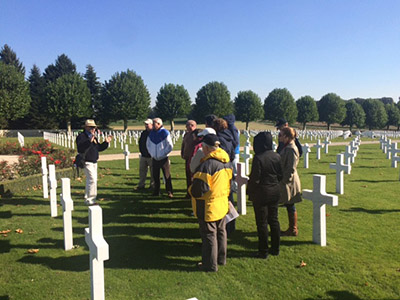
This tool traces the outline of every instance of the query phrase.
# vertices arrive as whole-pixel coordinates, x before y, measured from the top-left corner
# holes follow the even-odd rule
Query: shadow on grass
[[[350,182],[359,182],[376,183],[384,183],[395,182],[399,182],[399,180],[385,180],[387,179],[381,180],[370,180],[360,179],[358,180],[350,180]]]
[[[3,295],[5,296],[0,296],[0,300],[9,300],[10,299],[8,295]]]
[[[0,240],[0,253],[9,253],[11,249],[10,241],[8,240]]]
[[[328,295],[330,296],[329,299],[340,300],[360,300],[363,298],[360,298],[354,294],[348,291],[328,291],[327,294]],[[312,300],[316,298],[314,298],[305,298],[305,300]]]
[[[68,271],[81,272],[89,270],[89,255],[67,256],[60,257],[56,258],[48,257],[43,257],[32,255],[26,255],[17,261],[22,263],[31,264],[43,265],[48,267],[54,270],[59,270]]]
[[[1,212],[0,213],[0,219],[2,219],[11,218],[13,215],[11,211],[3,211]]]
[[[22,197],[13,196],[12,198],[2,198],[1,200],[2,204],[13,205],[49,205],[49,199],[45,199],[41,198],[40,200],[34,198]]]
[[[345,212],[359,212],[373,214],[382,214],[387,213],[400,212],[400,209],[396,209],[382,210],[384,209],[371,210],[359,207],[352,207],[349,209],[340,209],[340,211]]]

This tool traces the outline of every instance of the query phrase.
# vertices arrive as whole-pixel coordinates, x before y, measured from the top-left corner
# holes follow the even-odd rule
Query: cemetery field
[[[98,199],[103,210],[104,236],[109,245],[110,260],[105,261],[105,299],[187,299],[193,297],[204,299],[400,299],[400,253],[399,248],[400,192],[399,169],[390,168],[390,162],[379,148],[379,144],[361,144],[350,175],[345,175],[344,195],[339,195],[339,205],[335,207],[327,206],[327,247],[322,247],[312,243],[312,203],[307,199],[297,205],[299,237],[282,237],[280,255],[263,260],[251,258],[257,247],[256,227],[251,203],[247,201],[247,215],[238,217],[235,233],[228,239],[228,257],[226,266],[220,266],[218,273],[203,273],[196,270],[195,265],[201,258],[201,243],[196,219],[191,214],[190,200],[183,199],[185,192],[184,161],[178,157],[171,157],[171,169],[175,199],[168,199],[165,194],[154,198],[150,191],[136,192],[134,188],[138,182],[138,160],[131,160],[130,170],[126,172],[123,160],[99,163]],[[84,240],[84,228],[88,226],[88,211],[83,201],[85,179],[71,179],[72,198],[74,202],[73,221],[74,249],[64,252],[62,209],[58,207],[58,217],[51,219],[49,201],[43,198],[41,189],[29,189],[23,194],[0,200],[0,231],[7,230],[11,232],[0,235],[0,299],[90,299],[89,252]],[[321,161],[315,160],[315,149],[310,154],[310,169],[304,169],[302,158],[298,167],[303,189],[312,189],[312,175],[317,174],[327,175],[327,193],[335,193],[335,170],[329,169],[329,163],[336,162],[336,154],[344,151],[345,146],[329,146],[329,154],[321,153]],[[280,207],[279,214],[282,229],[287,229],[287,211]],[[39,249],[34,255],[27,252],[31,249]],[[62,191],[58,181],[58,194]]]

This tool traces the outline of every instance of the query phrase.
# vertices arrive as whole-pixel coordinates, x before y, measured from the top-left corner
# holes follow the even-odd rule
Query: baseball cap
[[[199,133],[198,134],[197,136],[205,136],[211,134],[216,135],[216,131],[213,128],[207,127],[204,129]]]
[[[219,140],[217,136],[218,135],[212,134],[207,134],[202,141],[204,143],[209,146],[219,146],[220,144]]]
[[[275,127],[279,127],[278,128],[286,124],[287,123],[288,123],[286,119],[282,118],[279,118],[277,121],[276,125],[275,126]]]
[[[146,124],[153,124],[153,120],[149,118],[150,119],[147,119],[143,122]]]

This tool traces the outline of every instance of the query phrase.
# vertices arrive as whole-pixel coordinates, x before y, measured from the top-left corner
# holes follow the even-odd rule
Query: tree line
[[[183,85],[167,83],[162,86],[157,94],[155,106],[151,108],[150,94],[142,78],[132,70],[117,72],[107,81],[101,83],[92,65],[87,65],[85,74],[81,74],[76,71],[76,66],[67,55],[62,54],[42,72],[35,64],[30,71],[29,76],[25,79],[25,68],[11,48],[5,43],[0,52],[0,128],[13,128],[17,129],[28,128],[54,129],[63,128],[81,128],[85,118],[94,118],[103,127],[107,127],[112,121],[123,120],[125,131],[129,120],[144,120],[145,118],[158,116],[170,122],[173,130],[175,118],[186,117],[202,123],[206,115],[211,114],[222,116],[234,113],[237,120],[245,122],[247,129],[249,122],[261,120],[275,121],[280,118],[284,118],[291,124],[299,121],[305,130],[307,123],[318,121],[326,123],[328,129],[334,124],[359,128],[380,129],[395,125],[399,130],[400,120],[400,103],[395,104],[392,98],[370,99],[357,99],[344,100],[334,93],[328,93],[317,101],[310,96],[304,96],[296,100],[286,88],[277,88],[271,91],[262,103],[261,98],[252,90],[240,91],[233,100],[227,86],[222,82],[213,81],[208,83],[199,89],[193,104],[187,91]]]

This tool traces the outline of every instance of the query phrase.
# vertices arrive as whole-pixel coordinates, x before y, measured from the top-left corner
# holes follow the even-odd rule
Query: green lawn
[[[297,206],[299,217],[299,237],[282,237],[281,254],[277,257],[269,257],[266,261],[251,258],[257,247],[256,228],[251,203],[248,203],[248,215],[238,217],[237,230],[228,241],[228,263],[215,274],[197,272],[194,266],[200,259],[200,241],[197,222],[191,214],[190,201],[183,199],[185,192],[184,163],[179,157],[172,157],[172,173],[175,198],[171,200],[164,196],[153,198],[150,192],[139,193],[133,190],[138,181],[138,160],[131,161],[131,171],[124,170],[124,161],[99,162],[99,197],[103,210],[104,236],[110,247],[110,260],[105,262],[106,299],[187,299],[193,297],[200,299],[400,299],[400,256],[399,245],[400,195],[399,169],[392,169],[378,145],[361,145],[350,175],[345,175],[345,194],[339,197],[339,207],[327,207],[327,247],[321,247],[312,243],[312,202],[305,200]],[[75,208],[73,215],[75,249],[65,252],[63,248],[62,217],[50,218],[49,201],[41,198],[41,191],[31,189],[24,194],[0,200],[0,230],[12,230],[6,237],[0,235],[0,299],[90,299],[89,253],[84,240],[84,228],[88,226],[87,207],[83,205],[84,181],[72,180],[72,192]],[[335,193],[335,173],[327,165],[335,161],[336,153],[344,151],[344,146],[330,147],[328,155],[323,154],[320,161],[315,161],[315,152],[310,154],[310,169],[303,169],[303,160],[298,165],[303,188],[312,189],[312,174],[327,174],[327,193]],[[282,229],[287,228],[287,215],[285,209],[279,208]],[[28,255],[27,249],[38,248],[40,252]],[[299,268],[301,260],[307,263],[305,267]],[[14,231],[19,228],[24,231],[21,235]]]

